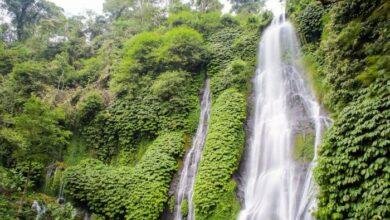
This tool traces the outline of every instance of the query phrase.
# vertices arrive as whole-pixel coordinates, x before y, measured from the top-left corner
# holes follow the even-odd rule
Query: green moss
[[[323,100],[327,92],[327,86],[325,82],[324,77],[321,73],[321,65],[318,63],[317,58],[315,53],[311,51],[312,49],[307,48],[304,53],[302,57],[302,65],[304,68],[308,78],[314,90],[316,97],[320,100],[318,101],[323,102]]]
[[[314,146],[315,136],[311,133],[300,133],[295,136],[294,149],[293,154],[294,152],[294,159],[300,162],[309,162],[313,160],[314,154]]]
[[[125,149],[121,150],[116,159],[114,163],[115,165],[124,166],[134,166],[140,161],[147,150],[152,141],[147,139],[142,139],[138,144],[135,150],[130,150],[130,151]]]
[[[85,141],[79,136],[77,135],[73,135],[69,145],[64,156],[64,163],[70,166],[78,164],[81,160],[87,157],[88,157],[87,149]]]
[[[189,209],[188,204],[188,200],[186,199],[184,199],[181,204],[181,213],[183,217],[186,217],[188,214],[188,207]]]
[[[227,186],[227,192],[222,195],[219,199],[219,203],[216,208],[212,214],[212,215],[205,217],[199,217],[198,219],[219,220],[233,220],[237,219],[237,216],[241,208],[236,196],[236,182],[232,179]]]

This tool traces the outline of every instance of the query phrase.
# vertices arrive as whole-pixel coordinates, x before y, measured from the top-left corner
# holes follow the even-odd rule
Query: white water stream
[[[321,138],[321,134],[327,120],[321,113],[319,105],[308,88],[298,64],[299,56],[299,44],[293,26],[286,20],[285,11],[285,2],[281,0],[266,0],[265,7],[272,12],[274,17],[272,23],[264,32],[259,46],[258,65],[255,80],[254,78],[255,106],[253,120],[252,134],[247,151],[247,159],[244,165],[244,204],[239,216],[239,220],[304,220],[313,218],[311,212],[315,205],[315,188],[311,171],[316,159],[316,150]],[[295,161],[293,157],[295,137],[299,134],[309,134],[314,136],[313,146],[314,150],[314,157],[313,162],[307,163]]]
[[[207,133],[209,117],[210,117],[211,98],[210,95],[210,83],[207,79],[201,102],[201,109],[198,127],[195,135],[193,138],[192,146],[191,147],[185,158],[183,168],[181,172],[179,184],[177,190],[174,218],[177,220],[183,219],[182,212],[182,202],[187,199],[188,205],[188,215],[184,219],[191,220],[195,220],[195,215],[193,201],[193,193],[195,180],[198,166],[201,156]]]

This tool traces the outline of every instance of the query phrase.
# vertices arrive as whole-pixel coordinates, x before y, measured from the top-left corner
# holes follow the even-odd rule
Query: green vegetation
[[[181,156],[184,151],[183,133],[168,133],[159,136],[149,147],[138,163],[134,167],[124,166],[115,167],[105,165],[100,161],[92,159],[88,159],[75,166],[68,168],[65,175],[66,185],[66,192],[74,202],[80,206],[85,206],[93,212],[109,218],[123,218],[125,215],[127,219],[157,219],[168,199],[167,193],[172,176],[178,170],[178,164],[177,159]]]
[[[229,89],[220,94],[213,105],[211,116],[211,120],[209,130],[198,171],[195,186],[195,193],[194,197],[197,219],[234,219],[239,209],[239,205],[235,198],[235,190],[236,184],[232,179],[232,174],[236,171],[244,145],[244,133],[243,126],[246,114],[245,103],[245,97],[235,89]]]
[[[259,17],[249,16],[244,21],[229,17],[222,18],[228,25],[224,28],[208,36],[208,40],[211,50],[210,61],[207,67],[208,74],[211,78],[211,86],[213,101],[208,134],[199,166],[195,186],[194,202],[197,219],[236,219],[240,206],[236,196],[236,182],[232,179],[232,175],[236,172],[242,154],[245,141],[245,137],[244,124],[246,116],[246,95],[249,94],[251,76],[254,72],[255,68],[256,52],[259,38],[259,34],[258,30],[262,30],[270,20],[269,14],[261,14]]]
[[[234,218],[239,206],[235,194],[235,185],[231,178],[236,169],[242,151],[244,134],[245,96],[249,91],[249,80],[253,72],[259,34],[270,21],[270,13],[251,14],[247,3],[237,2],[236,15],[221,15],[221,4],[215,0],[194,1],[192,6],[173,2],[166,10],[154,2],[118,0],[105,0],[104,10],[108,17],[91,13],[81,16],[66,17],[61,9],[49,2],[33,0],[25,1],[7,0],[0,3],[0,8],[10,16],[11,23],[0,24],[0,168],[2,177],[0,181],[0,207],[2,219],[29,218],[37,214],[31,207],[34,200],[47,208],[41,219],[67,219],[80,218],[81,213],[88,211],[99,218],[156,219],[176,201],[168,191],[174,174],[180,168],[183,149],[188,148],[197,125],[200,111],[199,98],[206,77],[211,78],[213,98],[221,100],[215,104],[220,118],[236,124],[225,132],[236,129],[237,140],[230,146],[236,151],[220,150],[227,157],[235,158],[235,162],[224,164],[227,172],[221,182],[229,196],[222,194],[217,209],[209,211],[210,216]],[[221,122],[213,120],[214,135],[225,130],[220,130]],[[223,97],[230,96],[237,97],[231,100],[232,108],[223,104]],[[236,205],[233,211],[221,206],[225,201]],[[238,119],[225,117],[234,115],[236,110],[241,115]],[[65,201],[57,199],[62,192],[65,188]],[[204,162],[205,166],[213,166],[212,161]],[[221,134],[225,143],[231,143]]]
[[[209,131],[195,184],[194,202],[197,219],[236,219],[240,205],[236,197],[236,184],[232,177],[236,171],[243,151],[245,134],[246,100],[250,92],[260,34],[271,20],[271,13],[260,11],[261,1],[233,0],[232,4],[235,15],[220,13],[221,5],[217,0],[199,0],[186,4],[172,2],[167,9],[154,1],[105,0],[104,7],[105,16],[90,12],[82,16],[66,17],[62,9],[49,1],[27,0],[5,0],[0,2],[0,10],[8,15],[10,22],[0,23],[0,219],[31,219],[37,214],[31,207],[34,201],[47,208],[42,219],[79,219],[86,210],[99,219],[158,219],[165,213],[172,212],[175,199],[169,189],[174,175],[180,168],[184,151],[189,147],[199,119],[199,99],[206,77],[211,80],[212,107]],[[290,0],[288,4],[289,18],[294,22],[303,43],[303,62],[318,96],[334,120],[320,148],[315,174],[319,187],[318,219],[384,219],[389,217],[389,170],[388,147],[389,96],[388,13],[390,5],[386,0],[338,0]],[[311,160],[313,153],[307,146],[313,142],[312,134],[301,134],[296,136],[295,158],[299,161]],[[183,216],[188,213],[188,201],[182,204]],[[65,190],[65,201],[59,199],[63,186]]]
[[[294,155],[294,159],[300,162],[309,162],[313,160],[314,154],[314,148],[313,150],[314,140],[315,136],[311,133],[300,133],[296,135],[294,145],[294,149],[293,153]]]
[[[389,165],[388,150],[389,142],[388,138],[390,134],[388,127],[388,122],[390,119],[389,82],[379,81],[364,90],[359,98],[341,111],[335,123],[328,133],[322,147],[318,166],[316,169],[316,177],[321,189],[319,197],[320,207],[317,214],[321,218],[327,218],[330,216],[335,219],[354,218],[380,219],[389,215],[390,213],[389,207],[390,203],[388,199],[390,195],[389,189],[390,185],[388,181],[389,177]]]
[[[389,89],[388,43],[386,42],[389,37],[388,27],[388,16],[389,2],[378,0],[367,2],[362,0],[344,1],[323,1],[324,6],[314,1],[306,0],[289,1],[289,12],[297,25],[304,42],[304,63],[308,65],[310,76],[317,93],[333,117],[334,123],[327,133],[319,151],[318,164],[315,170],[315,175],[320,191],[318,197],[319,201],[316,215],[317,219],[385,219],[390,215],[389,190],[388,182],[390,165],[388,156],[389,116]]]
[[[188,214],[188,200],[184,199],[181,204],[181,212],[182,216],[186,217]]]

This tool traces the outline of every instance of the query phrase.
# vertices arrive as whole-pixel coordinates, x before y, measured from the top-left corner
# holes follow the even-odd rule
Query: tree
[[[15,26],[17,39],[20,40],[26,39],[29,35],[29,32],[28,28],[37,23],[42,19],[48,19],[52,17],[58,16],[62,11],[53,3],[43,0],[37,1],[39,0],[4,0],[0,3],[0,7],[6,10],[11,19],[12,24]]]
[[[103,10],[110,15],[111,18],[116,19],[117,19],[130,10],[131,10],[132,5],[134,5],[134,0],[106,0],[103,5]]]
[[[23,206],[28,189],[31,185],[36,186],[37,182],[41,179],[40,174],[42,173],[44,165],[61,158],[63,152],[68,144],[68,140],[71,134],[70,131],[65,130],[61,125],[61,121],[63,121],[65,116],[63,112],[58,109],[52,109],[35,96],[32,96],[24,105],[22,113],[8,119],[8,125],[0,129],[0,144],[8,144],[13,146],[12,152],[12,156],[16,162],[16,167],[22,174],[25,178],[22,195],[18,203],[18,215],[22,214]],[[7,147],[0,145],[0,148]]]
[[[259,13],[262,5],[265,2],[262,0],[233,0],[229,1],[232,3],[232,10],[239,13]]]
[[[16,147],[13,152],[13,157],[18,161],[37,161],[46,164],[52,161],[61,159],[62,153],[68,143],[68,140],[71,134],[70,131],[65,130],[61,124],[65,117],[64,112],[59,109],[52,109],[38,98],[33,96],[24,104],[22,113],[8,119],[9,125],[0,130],[0,136]]]
[[[219,11],[222,9],[223,5],[217,0],[192,0],[192,4],[201,12]]]
[[[206,63],[207,55],[203,37],[200,33],[195,30],[191,28],[185,27],[177,27],[172,29],[165,34],[163,38],[164,44],[159,50],[159,58],[163,66],[168,69],[177,69],[179,68],[190,72],[194,72],[200,67]]]

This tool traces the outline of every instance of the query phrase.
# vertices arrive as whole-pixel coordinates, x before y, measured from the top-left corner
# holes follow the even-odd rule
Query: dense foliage
[[[270,20],[269,14],[263,14],[258,17],[247,17],[244,23],[229,17],[223,18],[229,25],[214,33],[207,37],[211,50],[210,61],[207,67],[208,74],[211,79],[211,85],[212,97],[214,100],[212,107],[208,133],[201,160],[199,166],[195,184],[195,191],[194,200],[196,215],[196,219],[236,219],[240,206],[235,194],[236,190],[236,182],[231,178],[236,171],[243,151],[245,135],[244,126],[246,115],[246,96],[249,92],[250,84],[250,80],[255,68],[255,60],[259,33]]]
[[[65,175],[66,189],[68,195],[78,205],[86,208],[91,211],[102,215],[112,219],[125,217],[128,219],[157,219],[163,210],[164,206],[168,199],[167,193],[173,173],[177,172],[178,166],[177,158],[182,155],[184,148],[183,133],[168,133],[159,136],[149,147],[138,163],[134,167],[124,166],[118,167],[108,166],[97,160],[92,159],[88,159],[75,166],[68,168]]]
[[[379,219],[390,215],[390,202],[388,199],[390,196],[390,185],[389,181],[390,175],[389,150],[390,142],[388,138],[390,134],[388,123],[390,119],[390,94],[389,89],[390,83],[381,81],[383,82],[377,82],[364,90],[359,98],[341,111],[339,116],[330,130],[322,146],[321,154],[316,171],[316,175],[318,183],[321,187],[318,216],[321,218],[326,218],[330,216],[335,219],[355,218],[374,219]]]
[[[81,219],[87,211],[98,219],[157,219],[170,214],[175,201],[173,176],[180,169],[183,153],[190,143],[198,122],[200,94],[206,78],[211,81],[212,108],[208,134],[196,181],[194,200],[197,219],[235,219],[239,208],[233,176],[237,169],[244,148],[246,104],[255,67],[259,36],[272,19],[270,13],[261,11],[262,1],[252,0],[231,0],[233,14],[221,14],[221,4],[216,0],[198,0],[185,4],[174,1],[164,8],[159,0],[105,0],[103,16],[88,12],[81,16],[65,16],[64,11],[53,3],[43,0],[0,0],[0,12],[7,14],[9,20],[0,18],[0,219],[29,219],[35,216],[44,219]],[[316,214],[319,219],[384,219],[389,217],[389,128],[389,57],[388,0],[288,0],[289,18],[294,22],[303,44],[303,61],[318,96],[334,119],[334,124],[326,135],[318,156],[318,165],[315,172],[319,187],[319,202]],[[310,160],[314,153],[306,148],[313,143],[313,136],[296,136],[295,158],[302,161]],[[37,205],[47,211],[37,216]],[[187,210],[188,200],[181,205]]]
[[[245,103],[245,97],[235,89],[228,89],[219,95],[212,108],[210,125],[197,176],[195,186],[195,194],[194,196],[197,219],[235,219],[239,206],[238,202],[235,198],[235,192],[236,184],[232,179],[232,174],[236,171],[244,145],[244,133],[243,126],[246,114]]]
[[[389,2],[377,0],[368,2],[359,0],[330,2],[323,6],[313,1],[302,0],[290,1],[289,10],[301,33],[307,42],[304,46],[304,62],[309,68],[310,77],[314,83],[317,93],[333,116],[334,123],[325,136],[324,144],[320,147],[318,165],[314,173],[320,188],[318,209],[315,215],[320,219],[384,219],[390,216],[389,202],[389,186],[388,182],[390,165],[389,158],[389,110],[389,68],[388,43],[386,42],[389,37],[388,22],[388,16]],[[310,23],[312,18],[319,22]],[[308,25],[300,30],[300,25]]]

